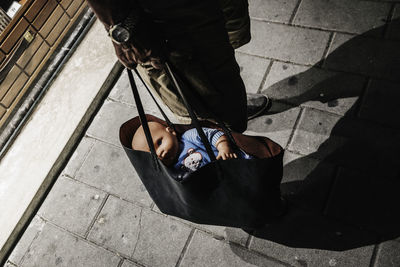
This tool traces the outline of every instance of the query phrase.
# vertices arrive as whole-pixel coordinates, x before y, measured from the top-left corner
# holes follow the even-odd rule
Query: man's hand
[[[220,137],[216,143],[216,147],[218,151],[218,154],[216,159],[218,160],[222,158],[224,160],[236,158],[238,157],[231,147],[228,140],[225,135],[224,135]]]
[[[143,9],[136,1],[114,0],[86,0],[98,18],[104,25],[108,31],[112,26],[124,22],[128,18],[132,18],[135,24],[132,28],[131,37],[126,43],[122,44],[113,43],[117,57],[127,68],[134,68],[138,64],[145,64],[150,63],[153,67],[158,69],[162,68],[162,49],[164,42],[159,28]]]
[[[113,43],[118,58],[127,68],[134,68],[138,63],[139,65],[146,64],[151,64],[154,68],[159,69],[163,67],[161,55],[162,55],[163,42],[158,28],[150,18],[145,17],[141,17],[135,26],[132,30],[130,40],[124,44],[118,44],[114,42]]]
[[[122,44],[117,44],[113,42],[116,54],[118,58],[124,66],[131,69],[136,67],[137,64],[141,64],[150,63],[153,67],[160,70],[163,66],[162,60],[159,57],[152,55],[152,49],[142,49],[135,47],[132,43],[121,45]]]

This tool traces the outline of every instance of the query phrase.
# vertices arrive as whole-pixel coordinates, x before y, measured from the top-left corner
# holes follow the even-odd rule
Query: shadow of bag
[[[221,122],[217,124],[209,123],[200,123],[190,106],[187,102],[175,75],[167,64],[167,70],[187,108],[193,124],[197,131],[211,159],[210,163],[193,172],[183,175],[170,168],[166,167],[157,157],[148,127],[148,121],[155,121],[167,126],[173,127],[179,136],[185,131],[193,127],[188,125],[172,124],[154,99],[165,120],[144,113],[142,105],[131,70],[127,70],[139,115],[123,124],[120,129],[120,141],[128,157],[149,194],[161,212],[196,223],[237,227],[258,227],[264,225],[279,212],[281,207],[280,188],[283,167],[282,160],[284,151],[279,145],[266,137],[249,136],[232,132]],[[209,143],[201,130],[201,126],[216,128],[224,131],[234,146],[255,157],[251,159],[240,159],[216,160]],[[131,148],[131,142],[134,134],[141,124],[143,127],[150,152],[136,151]],[[135,69],[136,74],[141,78]]]

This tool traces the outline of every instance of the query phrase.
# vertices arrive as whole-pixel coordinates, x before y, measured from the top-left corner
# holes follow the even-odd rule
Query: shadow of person
[[[282,218],[254,232],[253,236],[292,247],[321,249],[341,251],[369,245],[400,237],[400,215],[398,206],[400,202],[400,55],[400,41],[381,37],[384,27],[379,27],[358,36],[337,35],[333,40],[333,49],[327,58],[308,69],[267,85],[263,91],[275,100],[275,104],[281,102],[275,113],[280,113],[286,110],[299,106],[303,109],[288,149],[281,190],[289,201],[290,207],[287,214]],[[289,64],[277,63],[277,72],[286,70]],[[265,119],[261,117],[249,123],[249,128]],[[399,25],[399,19],[391,23]]]

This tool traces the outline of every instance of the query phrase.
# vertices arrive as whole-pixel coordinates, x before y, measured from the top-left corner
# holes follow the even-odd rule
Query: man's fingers
[[[163,63],[160,58],[151,58],[150,61],[152,66],[156,69],[162,69],[164,67]]]
[[[126,67],[131,69],[135,67],[136,66],[132,66],[132,65],[128,60],[124,54],[120,54],[122,55],[117,55],[120,62]]]
[[[115,51],[118,58],[121,63],[126,67],[131,69],[136,67],[136,59],[134,54],[130,48],[126,46],[123,47],[123,46],[113,43],[114,45]]]
[[[150,57],[152,53],[152,50],[150,49],[148,50],[146,50],[144,54],[145,54],[146,57]]]
[[[117,56],[120,60],[126,67],[133,68],[138,64],[142,64],[149,63],[156,69],[163,69],[163,64],[162,60],[158,57],[152,56],[152,49],[141,49],[131,44],[124,44],[122,45],[114,44]]]

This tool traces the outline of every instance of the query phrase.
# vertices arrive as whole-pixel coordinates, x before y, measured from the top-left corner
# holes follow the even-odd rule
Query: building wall
[[[20,42],[21,38],[25,36],[30,40],[29,44],[25,50],[19,57],[9,70],[7,75],[0,85],[0,129],[6,124],[12,113],[21,101],[48,60],[68,31],[73,24],[86,7],[84,0],[28,0],[21,8],[6,29],[0,36],[0,70],[10,58]]]

